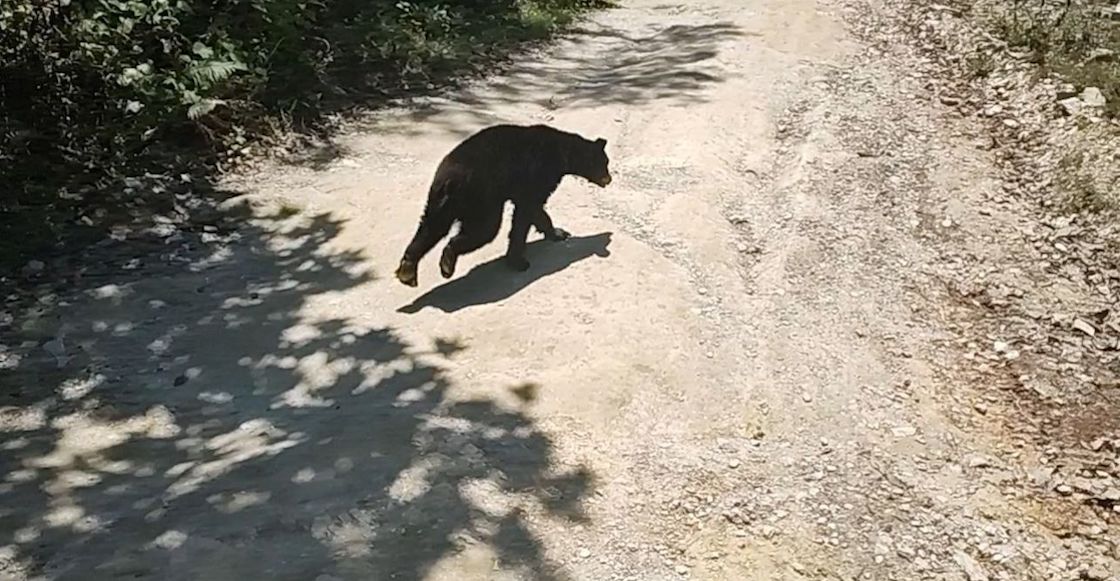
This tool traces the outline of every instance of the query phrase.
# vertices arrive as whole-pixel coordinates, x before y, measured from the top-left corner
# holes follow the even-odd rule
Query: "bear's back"
[[[546,125],[527,125],[500,124],[487,127],[466,138],[449,153],[449,157],[460,159],[468,159],[476,157],[488,158],[507,157],[517,157],[521,155],[539,153],[540,148],[551,149],[566,136],[571,135]]]
[[[562,150],[573,135],[545,125],[523,125],[501,124],[487,127],[466,138],[446,155],[437,171],[437,180],[465,180],[482,187],[508,190],[505,195],[515,195],[513,190],[554,188],[565,173],[565,156]]]

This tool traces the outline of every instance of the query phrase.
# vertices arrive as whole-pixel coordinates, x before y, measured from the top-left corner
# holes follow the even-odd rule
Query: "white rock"
[[[1085,106],[1097,108],[1102,108],[1107,104],[1107,100],[1099,88],[1095,87],[1087,87],[1081,92],[1080,99]]]

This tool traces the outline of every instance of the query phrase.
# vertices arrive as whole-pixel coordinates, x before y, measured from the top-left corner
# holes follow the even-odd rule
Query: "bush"
[[[260,110],[313,110],[324,95],[381,90],[403,81],[422,79],[451,65],[463,65],[476,47],[548,33],[578,9],[586,7],[586,0],[425,1],[345,0],[79,0],[8,0],[0,12],[0,95],[3,99],[4,130],[18,136],[56,138],[70,136],[84,128],[112,131],[113,147],[152,136],[153,132],[194,122],[208,129],[222,129],[241,114]]]

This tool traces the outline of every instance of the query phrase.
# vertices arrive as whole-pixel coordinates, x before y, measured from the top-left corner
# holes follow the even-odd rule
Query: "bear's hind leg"
[[[459,232],[451,238],[443,251],[440,261],[441,275],[445,278],[451,278],[454,274],[458,258],[465,254],[475,251],[493,240],[499,232],[501,223],[503,204],[496,204],[462,218]]]
[[[453,214],[444,207],[440,211],[426,212],[421,221],[414,236],[406,249],[395,274],[398,280],[405,285],[414,287],[418,285],[417,270],[419,261],[437,244],[439,240],[446,236],[455,220]]]

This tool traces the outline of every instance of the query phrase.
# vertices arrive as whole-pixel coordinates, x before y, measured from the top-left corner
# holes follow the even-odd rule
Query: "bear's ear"
[[[599,146],[601,148],[605,148],[607,141],[605,138],[598,138],[595,142],[595,144]]]

